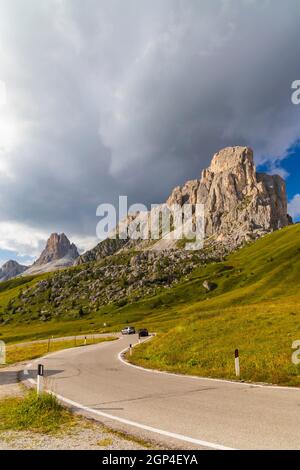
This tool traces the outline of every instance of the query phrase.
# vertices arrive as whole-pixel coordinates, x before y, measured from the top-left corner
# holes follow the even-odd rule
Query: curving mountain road
[[[94,418],[144,439],[150,439],[164,446],[180,448],[227,449],[300,449],[300,390],[279,387],[259,386],[215,380],[180,376],[139,369],[120,361],[120,352],[137,340],[137,336],[130,336],[116,341],[56,352],[38,361],[44,364],[46,373],[46,386],[54,392],[69,405]],[[36,364],[32,363],[25,372],[25,377],[33,382],[36,376]]]

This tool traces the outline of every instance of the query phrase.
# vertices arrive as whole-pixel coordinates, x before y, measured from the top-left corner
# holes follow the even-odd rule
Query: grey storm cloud
[[[213,153],[226,145],[249,145],[254,149],[257,163],[267,162],[272,167],[280,166],[280,161],[300,136],[299,107],[291,105],[291,83],[300,77],[299,0],[261,0],[151,0],[46,0],[0,0],[0,80],[5,82],[7,90],[7,112],[15,127],[15,137],[9,149],[0,149],[0,220],[17,222],[51,231],[62,230],[82,236],[94,236],[96,224],[96,206],[103,202],[116,202],[120,194],[128,194],[130,202],[155,203],[165,200],[173,186],[197,177],[210,160]]]

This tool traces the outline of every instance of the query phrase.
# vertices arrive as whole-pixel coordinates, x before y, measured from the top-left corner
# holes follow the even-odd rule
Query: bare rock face
[[[74,265],[80,265],[89,262],[100,260],[115,253],[121,249],[127,242],[127,240],[123,240],[118,238],[114,239],[108,238],[99,243],[97,246],[78,257],[74,263]]]
[[[48,240],[45,248],[39,258],[34,264],[34,266],[41,266],[64,258],[73,262],[79,255],[77,248],[73,243],[71,244],[69,240],[64,233],[61,234],[53,233]]]
[[[215,154],[209,168],[203,171],[200,180],[189,181],[182,187],[176,187],[173,191],[167,202],[169,206],[175,203],[182,205],[186,203],[203,203],[205,214],[205,236],[214,238],[221,241],[230,241],[234,245],[238,245],[245,240],[256,238],[262,235],[290,224],[291,220],[287,213],[287,199],[284,179],[277,175],[269,175],[262,173],[257,173],[253,159],[253,151],[247,147],[228,147]]]
[[[15,277],[21,274],[27,270],[28,268],[27,266],[21,265],[17,262],[13,260],[10,260],[4,264],[0,270],[0,281],[5,281]]]
[[[172,192],[166,203],[160,206],[166,206],[202,203],[204,205],[205,245],[211,245],[215,253],[219,253],[221,257],[227,253],[234,250],[250,240],[254,240],[268,233],[288,225],[293,222],[287,213],[287,201],[285,183],[280,176],[256,172],[253,156],[253,151],[248,147],[235,146],[223,149],[214,155],[209,167],[202,172],[201,178],[186,182],[182,187],[178,186]],[[178,250],[178,241],[175,237],[170,239],[162,238],[154,243],[150,240],[133,240],[107,239],[101,242],[93,249],[82,255],[76,260],[75,264],[80,264],[101,259],[112,254],[127,251],[131,249],[140,250],[162,251]],[[146,213],[145,219],[152,213]]]

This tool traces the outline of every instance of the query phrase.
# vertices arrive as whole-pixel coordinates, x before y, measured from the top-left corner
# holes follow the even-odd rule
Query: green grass
[[[292,352],[291,345],[296,338],[300,338],[299,311],[297,315],[298,321],[296,325],[294,315],[290,313],[294,308],[293,304],[270,303],[260,304],[249,307],[240,307],[228,308],[218,311],[204,312],[190,316],[187,322],[183,322],[166,333],[162,333],[148,343],[135,348],[131,361],[142,366],[186,374],[235,379],[234,362],[234,350],[238,347],[240,354],[241,378],[248,381],[267,382],[296,386],[300,386],[300,367],[292,364],[291,359]]]
[[[34,390],[26,393],[25,397],[19,397],[7,398],[0,401],[0,431],[5,431],[9,430],[16,431],[30,431],[39,433],[54,434],[64,429],[68,426],[73,426],[76,420],[76,418],[59,404],[55,396],[45,393],[38,396]]]
[[[21,345],[14,344],[7,347],[6,356],[7,364],[13,364],[18,362],[22,362],[28,360],[38,358],[48,353],[65,349],[76,347],[84,346],[85,344],[84,339],[75,338],[73,339],[57,341],[52,341],[44,343],[31,343],[27,344],[25,343]],[[88,338],[86,344],[87,345],[105,342],[117,339],[113,337],[104,337],[102,338]]]
[[[81,319],[69,320],[61,318],[43,323],[34,320],[27,324],[16,321],[0,327],[0,339],[13,343],[25,340],[89,333],[118,331],[125,325],[132,324],[137,327],[146,327],[158,333],[157,338],[135,350],[132,360],[137,363],[161,369],[204,376],[234,378],[234,363],[233,356],[235,348],[240,348],[242,379],[294,385],[300,385],[299,368],[291,363],[292,341],[300,339],[300,225],[294,225],[266,236],[231,255],[225,261],[201,266],[171,289],[163,289],[156,295],[125,306],[107,305]],[[0,305],[5,306],[23,287],[8,284],[0,294]],[[205,279],[217,284],[216,289],[208,293],[202,286]],[[42,278],[41,277],[25,281],[31,284]]]
[[[176,288],[174,295],[178,301],[176,309],[177,319],[174,327],[162,332],[152,341],[136,348],[131,360],[135,363],[148,367],[203,376],[230,378],[235,378],[234,363],[234,348],[240,349],[241,378],[247,380],[269,382],[288,385],[300,385],[300,367],[293,364],[291,360],[292,351],[291,347],[294,340],[300,339],[300,226],[296,225],[267,236],[232,255],[223,263],[213,264],[195,273],[193,279]],[[205,279],[216,283],[218,288],[209,294],[204,291],[202,284]],[[174,310],[174,303],[170,299],[168,312],[171,317]]]

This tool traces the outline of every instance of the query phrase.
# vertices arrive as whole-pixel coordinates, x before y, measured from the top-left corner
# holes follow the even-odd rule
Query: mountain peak
[[[0,269],[0,281],[5,281],[10,279],[21,274],[29,268],[20,264],[17,261],[13,260],[8,260]]]
[[[34,264],[35,266],[39,266],[47,264],[53,261],[59,260],[63,258],[68,258],[71,260],[75,260],[79,255],[77,248],[73,243],[71,244],[69,240],[65,234],[52,233],[47,241],[46,246],[42,253],[38,259]]]
[[[236,146],[234,147],[227,147],[223,149],[216,153],[213,157],[210,165],[209,170],[214,173],[219,173],[232,170],[237,167],[242,166],[249,166],[254,168],[253,152],[251,148],[247,147]]]
[[[184,186],[175,188],[167,201],[168,205],[178,204],[183,205],[187,203],[191,204],[200,203],[204,204],[205,222],[205,238],[213,237],[218,240],[223,240],[229,250],[234,249],[245,241],[256,238],[277,229],[287,226],[292,222],[287,213],[287,200],[285,182],[280,176],[257,173],[251,148],[247,147],[236,146],[222,149],[213,156],[210,166],[202,171],[201,179],[187,182]]]

